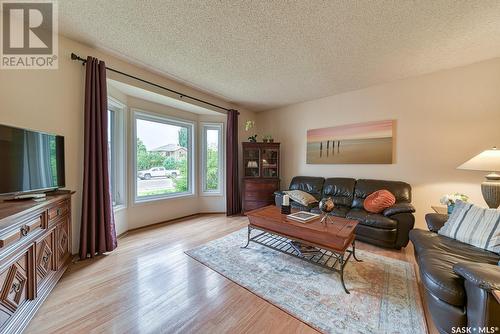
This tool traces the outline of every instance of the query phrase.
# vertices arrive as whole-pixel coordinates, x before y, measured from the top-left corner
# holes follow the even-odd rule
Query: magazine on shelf
[[[291,214],[287,215],[287,218],[292,220],[304,223],[307,222],[311,221],[319,217],[321,215],[312,213],[305,211],[301,211]]]

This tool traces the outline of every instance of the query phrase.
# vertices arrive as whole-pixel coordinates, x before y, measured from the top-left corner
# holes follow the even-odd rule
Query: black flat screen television
[[[17,128],[0,124],[0,195],[42,192],[65,187],[64,146],[64,137],[31,130]]]

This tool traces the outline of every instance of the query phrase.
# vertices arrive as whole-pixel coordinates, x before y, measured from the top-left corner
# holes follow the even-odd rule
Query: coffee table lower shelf
[[[317,246],[312,243],[303,240],[291,239],[290,237],[286,236],[260,228],[248,226],[247,244],[241,248],[248,248],[251,241],[269,248],[295,257],[338,273],[340,274],[341,282],[344,289],[347,294],[350,294],[349,290],[346,288],[344,280],[344,269],[351,256],[358,262],[363,262],[355,256],[355,239],[353,238],[350,249],[346,249],[343,253]],[[293,240],[316,248],[318,252],[305,253],[304,255],[292,242]],[[251,236],[252,229],[261,231],[257,235]]]

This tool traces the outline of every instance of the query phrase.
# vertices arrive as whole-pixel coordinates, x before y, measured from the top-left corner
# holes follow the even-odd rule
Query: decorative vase
[[[275,140],[271,138],[270,140],[269,138],[269,143],[273,143],[274,141]]]
[[[453,211],[455,204],[453,203],[449,204],[447,206],[447,211],[448,215],[451,215]]]
[[[266,139],[263,139],[263,142],[266,143],[268,142],[268,139],[264,138]]]

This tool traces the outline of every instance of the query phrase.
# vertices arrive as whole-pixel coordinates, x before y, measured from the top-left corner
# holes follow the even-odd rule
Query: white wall
[[[403,80],[293,105],[279,109],[258,113],[257,122],[261,125],[260,133],[273,135],[282,145],[282,187],[286,187],[294,175],[331,176],[401,180],[410,183],[413,188],[413,202],[417,209],[417,226],[425,227],[424,214],[432,211],[430,205],[439,205],[439,199],[442,194],[453,192],[462,192],[470,195],[473,202],[485,205],[480,192],[480,184],[485,173],[457,170],[456,167],[476,154],[495,145],[500,147],[500,58],[475,64]],[[385,119],[397,119],[396,144],[396,162],[390,165],[306,165],[306,131],[310,129]]]
[[[84,57],[91,55],[106,61],[106,65],[145,79],[229,108],[235,107],[222,100],[191,88],[140,67],[135,66],[92,48],[60,36],[59,41],[59,70],[0,70],[0,123],[60,134],[65,136],[66,178],[67,188],[76,191],[73,201],[72,228],[73,252],[77,252],[80,226],[82,181],[83,177],[83,120],[84,66],[70,59],[70,53],[74,52]],[[119,223],[118,234],[129,228],[159,222],[199,210],[187,202],[173,200],[159,204],[146,204],[142,207],[129,213],[125,211],[117,213],[116,218]],[[253,118],[253,113],[241,110],[242,116]],[[109,76],[115,79],[122,79],[117,75]],[[123,78],[124,82],[131,83]]]

